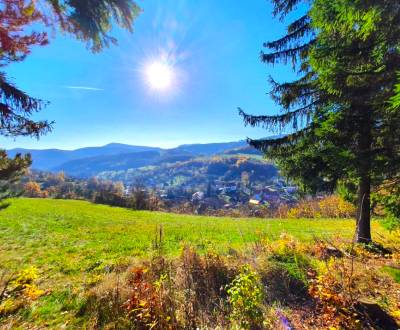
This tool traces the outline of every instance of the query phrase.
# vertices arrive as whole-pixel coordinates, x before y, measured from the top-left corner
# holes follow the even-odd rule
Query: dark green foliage
[[[19,180],[20,176],[25,172],[27,167],[31,164],[31,160],[29,155],[23,156],[18,154],[12,159],[7,157],[7,153],[3,150],[0,150],[0,202],[7,198],[13,197],[19,195],[18,191],[14,187],[15,183]],[[1,203],[0,208],[7,206],[7,204]]]
[[[278,83],[271,79],[272,88],[271,95],[284,112],[280,115],[270,116],[251,116],[240,110],[246,124],[263,127],[267,129],[275,128],[288,134],[278,139],[250,140],[250,144],[267,153],[269,157],[275,159],[285,175],[297,182],[306,192],[333,191],[340,184],[349,188],[356,182],[358,195],[357,241],[370,241],[370,196],[371,188],[379,185],[385,180],[398,177],[400,170],[400,113],[395,93],[397,79],[396,72],[400,66],[400,5],[396,2],[387,0],[375,1],[336,0],[332,1],[315,0],[310,2],[307,13],[288,25],[286,37],[264,44],[271,51],[262,55],[262,61],[272,64],[291,61],[300,78],[292,82]],[[300,1],[275,0],[275,14],[287,15]],[[349,196],[356,191],[348,191]]]
[[[0,134],[4,136],[33,136],[37,137],[50,131],[52,123],[45,121],[34,121],[30,119],[33,114],[39,112],[47,103],[38,99],[32,98],[9,82],[8,82],[4,73],[0,73]]]
[[[33,136],[37,137],[51,130],[52,123],[45,121],[35,121],[31,119],[32,115],[41,110],[46,103],[40,100],[32,98],[9,82],[7,80],[4,73],[0,73],[0,135],[7,136]],[[6,198],[13,197],[16,193],[12,191],[12,188],[21,176],[32,163],[30,155],[22,156],[18,154],[13,158],[8,158],[6,151],[0,151],[0,202]]]
[[[271,261],[281,268],[285,270],[290,277],[299,281],[303,282],[304,285],[307,285],[307,272],[311,267],[308,259],[306,259],[303,255],[294,253],[287,253],[285,254],[273,254],[271,257]]]
[[[385,219],[384,223],[389,230],[395,230],[400,228],[400,184],[399,179],[387,182],[380,187],[380,189],[372,194],[372,199],[378,206],[382,206],[384,211]]]
[[[396,94],[392,97],[391,101],[392,109],[395,110],[399,108],[400,108],[400,73],[398,76],[399,80],[398,84],[395,87],[395,92]]]
[[[116,23],[121,27],[131,32],[133,29],[134,20],[140,12],[140,9],[133,0],[88,0],[84,1],[78,0],[47,0],[51,6],[54,14],[58,19],[58,23],[63,30],[71,33],[79,39],[87,42],[88,46],[91,50],[96,52],[117,42],[116,38],[111,36],[110,32],[112,28],[112,23]]]

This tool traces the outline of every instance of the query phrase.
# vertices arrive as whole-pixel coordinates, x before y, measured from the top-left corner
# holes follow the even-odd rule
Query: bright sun
[[[151,88],[158,90],[165,90],[170,88],[173,82],[174,74],[173,68],[169,65],[165,63],[161,62],[153,62],[146,67],[145,72],[146,78]]]

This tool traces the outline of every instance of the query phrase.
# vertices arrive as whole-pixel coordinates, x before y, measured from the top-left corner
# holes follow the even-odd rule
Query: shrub
[[[128,312],[129,317],[137,329],[167,329],[172,327],[173,315],[169,315],[165,308],[166,307],[163,303],[162,287],[162,283],[165,277],[162,277],[154,283],[151,282],[145,278],[146,269],[142,268],[137,268],[132,270],[132,277],[129,281],[129,284],[132,289],[130,297],[126,303],[124,304]]]
[[[115,192],[102,190],[100,191],[95,193],[94,196],[93,202],[99,204],[104,204],[114,206],[121,206],[121,207],[125,206],[126,202],[124,197],[120,194]]]
[[[307,297],[308,275],[311,269],[310,261],[305,253],[306,247],[298,242],[292,237],[286,234],[282,234],[279,240],[274,241],[266,245],[267,255],[263,256],[264,262],[260,270],[263,282],[267,288],[267,297],[270,302],[279,301],[284,304],[291,302],[298,301]]]
[[[323,217],[338,218],[348,218],[353,217],[355,213],[355,209],[354,205],[346,201],[342,198],[337,195],[330,195],[332,196],[327,196],[323,198],[323,199],[319,201],[319,206],[320,212]]]
[[[212,253],[209,253],[204,256],[200,256],[192,247],[184,246],[179,262],[175,280],[175,287],[177,292],[180,292],[180,302],[177,313],[180,321],[184,326],[184,328],[196,328],[200,324],[211,327],[216,323],[223,324],[225,321],[221,314],[224,309],[224,299],[226,296],[225,288],[232,280],[234,276],[226,264],[223,258]]]
[[[232,308],[231,317],[234,320],[239,321],[241,327],[247,329],[261,326],[263,319],[263,315],[261,307],[263,300],[263,289],[257,274],[246,264],[230,285],[227,291],[228,295],[228,300]]]
[[[357,329],[360,321],[358,320],[357,315],[353,309],[353,302],[348,291],[351,289],[344,280],[343,273],[345,265],[344,264],[340,265],[336,263],[334,258],[331,258],[320,270],[315,279],[311,280],[311,284],[309,288],[310,295],[317,300],[321,314],[326,324],[334,328]],[[342,277],[338,276],[336,270],[340,268],[339,273]],[[349,281],[353,281],[353,277],[346,279]]]
[[[46,191],[42,191],[40,186],[37,182],[31,181],[30,181],[26,183],[23,188],[24,192],[24,196],[34,198],[45,198],[49,195],[48,194]]]
[[[321,199],[302,200],[297,203],[295,207],[289,209],[286,216],[289,218],[318,218],[322,217],[335,218],[348,218],[353,217],[355,213],[355,209],[354,205],[346,201],[339,196],[335,195],[331,195],[325,197]]]
[[[15,312],[19,309],[27,305],[32,301],[37,299],[45,293],[44,291],[40,289],[36,286],[35,282],[38,277],[37,270],[35,267],[28,267],[19,272],[16,276],[12,277],[4,283],[0,283],[1,284],[0,289],[0,316],[10,314]]]
[[[86,302],[80,311],[81,316],[87,314],[91,315],[91,323],[97,328],[107,328],[108,325],[112,324],[116,328],[120,328],[129,327],[131,324],[130,320],[126,317],[126,308],[122,305],[130,298],[131,290],[127,283],[125,276],[115,273],[110,273],[105,276],[102,281],[88,291],[86,298]]]

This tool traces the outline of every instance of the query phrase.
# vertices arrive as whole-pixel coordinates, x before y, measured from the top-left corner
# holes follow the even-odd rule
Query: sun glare
[[[146,78],[148,83],[152,89],[159,90],[166,90],[171,87],[173,83],[174,73],[173,68],[169,65],[165,63],[161,62],[153,62],[146,67],[145,72]]]

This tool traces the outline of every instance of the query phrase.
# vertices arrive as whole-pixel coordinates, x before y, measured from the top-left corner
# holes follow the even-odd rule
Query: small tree
[[[9,159],[7,156],[5,151],[0,150],[0,202],[7,198],[15,196],[19,194],[15,187],[15,185],[19,179],[22,174],[24,174],[27,168],[31,164],[31,160],[29,155],[26,156],[16,155],[14,159]],[[3,208],[6,204],[1,204]]]
[[[24,194],[25,196],[34,198],[41,197],[43,196],[40,185],[36,182],[32,181],[28,181],[24,186]]]
[[[145,210],[149,209],[149,194],[145,187],[141,184],[140,183],[136,183],[131,189],[131,193],[129,199],[129,206],[134,209],[137,210]]]

